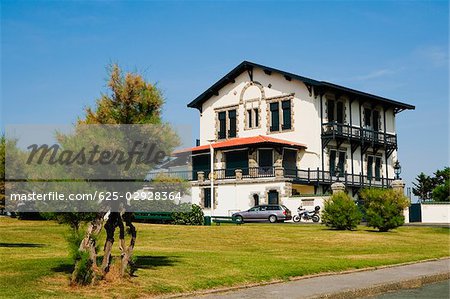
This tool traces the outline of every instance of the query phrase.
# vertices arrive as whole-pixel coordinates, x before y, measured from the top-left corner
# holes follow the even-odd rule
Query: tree
[[[402,194],[402,193],[392,189],[365,189],[361,191],[360,195],[364,202],[366,214],[367,225],[379,229],[379,231],[384,232],[397,227],[403,225],[404,221],[404,210],[409,204],[409,199]]]
[[[108,87],[110,92],[101,95],[94,108],[87,108],[85,117],[78,120],[73,134],[58,134],[58,140],[63,148],[80,149],[94,143],[110,148],[112,153],[116,150],[126,151],[132,139],[136,134],[142,138],[152,138],[154,143],[169,153],[180,143],[178,137],[169,125],[163,123],[161,119],[161,111],[164,101],[160,91],[153,85],[145,81],[140,74],[132,73],[123,74],[118,65],[112,65],[109,69],[109,76]],[[121,260],[120,271],[121,275],[125,274],[132,257],[137,235],[136,230],[132,222],[133,216],[129,211],[120,212],[116,209],[108,212],[108,206],[102,211],[95,213],[54,213],[50,215],[62,223],[66,223],[76,230],[82,222],[88,222],[87,231],[79,246],[80,254],[77,255],[75,269],[72,275],[72,282],[83,284],[90,283],[98,277],[100,279],[108,273],[111,265],[111,254],[116,228],[119,228],[119,247],[121,251]],[[149,170],[149,165],[140,164],[125,172],[119,167],[108,169],[106,176],[115,174],[122,179],[133,179],[137,177],[144,179]],[[120,125],[123,124],[148,124],[159,125],[149,133],[148,128],[136,129],[126,127],[116,132],[117,136],[110,136],[111,132],[101,127],[94,130],[87,129],[88,125]],[[104,247],[103,259],[99,268],[97,264],[97,240],[105,218],[106,241]],[[95,174],[96,169],[84,164],[79,167],[73,167],[70,171],[82,177],[87,174]],[[101,183],[90,183],[83,188],[105,188]],[[125,226],[131,237],[129,245],[125,245]],[[133,184],[126,190],[121,190],[123,194],[127,191],[137,191],[132,189],[139,184]]]
[[[450,201],[449,197],[450,173],[450,167],[445,167],[444,169],[435,171],[432,177],[431,177],[423,173],[423,172],[418,175],[416,179],[417,182],[413,182],[413,194],[417,196],[422,200],[446,201]]]
[[[350,230],[355,229],[362,219],[362,215],[354,201],[344,192],[339,192],[332,195],[329,199],[325,201],[324,210],[322,214],[322,221],[326,226],[334,228],[340,230]]]
[[[413,188],[413,194],[417,196],[421,199],[423,200],[427,200],[431,198],[431,194],[433,189],[433,180],[427,175],[422,172],[415,178],[417,182],[413,182],[414,187]]]

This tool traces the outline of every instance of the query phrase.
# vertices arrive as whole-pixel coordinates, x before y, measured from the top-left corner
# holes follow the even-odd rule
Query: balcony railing
[[[244,180],[249,179],[277,177],[292,179],[295,182],[305,184],[313,184],[317,185],[322,184],[328,185],[333,183],[339,181],[350,187],[389,187],[394,179],[390,178],[362,175],[363,174],[345,173],[338,175],[329,171],[324,171],[317,169],[292,169],[280,168],[281,171],[276,170],[276,167],[251,167],[239,169],[218,169],[214,170],[214,180],[234,180],[239,179]],[[209,181],[209,170],[204,170],[201,178],[199,174],[201,172],[185,171],[163,172],[160,174],[154,174],[147,176],[148,181],[156,178],[160,175],[179,178],[190,181]],[[242,173],[238,179],[239,173]]]
[[[379,131],[377,131],[370,129],[352,126],[346,124],[342,124],[335,122],[330,122],[322,124],[322,137],[330,137],[334,138],[338,137],[356,140],[363,142],[373,143],[384,144],[388,146],[397,146],[397,135]]]
[[[310,169],[284,169],[284,176],[292,178],[295,181],[302,183],[310,184],[314,183],[319,184],[331,184],[337,181],[343,182],[346,186],[353,186],[357,187],[361,186],[368,187],[389,187],[394,179],[390,178],[385,178],[382,176],[369,176],[361,174],[348,173],[346,172],[338,175],[338,173],[333,174],[329,171],[323,171],[318,169],[314,170]]]

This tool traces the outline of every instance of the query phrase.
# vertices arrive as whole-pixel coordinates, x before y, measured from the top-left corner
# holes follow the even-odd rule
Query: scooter
[[[313,211],[308,211],[304,208],[301,205],[298,209],[298,215],[296,215],[292,218],[294,222],[298,222],[302,219],[306,221],[311,220],[314,222],[319,222],[320,220],[319,212],[320,208],[320,206],[316,206]]]

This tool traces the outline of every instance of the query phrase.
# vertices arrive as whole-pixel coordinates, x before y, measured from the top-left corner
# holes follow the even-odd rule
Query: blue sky
[[[167,102],[164,111],[164,118],[171,122],[193,124],[193,137],[198,136],[198,111],[186,108],[186,104],[244,59],[321,80],[325,80],[416,105],[416,110],[403,112],[398,117],[397,126],[399,137],[399,158],[403,166],[403,176],[409,183],[419,171],[430,172],[449,164],[449,89],[448,33],[449,9],[447,1],[368,2],[256,1],[197,2],[157,1],[109,2],[1,1],[1,89],[2,105],[1,124],[72,124],[83,112],[83,107],[90,105],[105,91],[106,65],[115,61],[128,70],[142,72],[149,81],[157,83],[164,93]]]

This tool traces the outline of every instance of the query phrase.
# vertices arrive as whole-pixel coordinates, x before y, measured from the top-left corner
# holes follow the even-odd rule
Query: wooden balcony
[[[241,169],[215,169],[214,180],[245,180],[252,179],[277,178],[285,178],[291,180],[295,183],[311,185],[324,185],[328,186],[337,181],[343,182],[346,186],[354,188],[369,187],[381,187],[385,188],[389,187],[394,179],[381,176],[370,176],[359,174],[348,173],[346,172],[338,176],[327,171],[316,169],[285,169],[281,167],[252,167]],[[163,172],[163,176],[176,177],[189,181],[209,181],[209,170],[195,172],[191,171]],[[152,180],[159,174],[153,174],[147,177],[148,180]]]
[[[344,141],[346,140],[352,143],[356,142],[360,144],[370,144],[374,146],[382,146],[388,148],[397,148],[397,138],[396,134],[392,134],[380,131],[376,131],[369,129],[337,123],[338,122],[331,122],[327,123],[322,123],[322,139],[329,141],[331,140]]]

